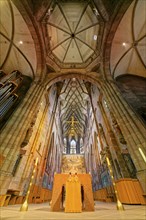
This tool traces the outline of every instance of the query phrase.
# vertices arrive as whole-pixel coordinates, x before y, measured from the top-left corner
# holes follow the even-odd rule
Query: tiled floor
[[[1,207],[0,214],[0,220],[56,220],[63,220],[63,219],[67,220],[71,219],[72,220],[80,220],[78,219],[85,220],[136,220],[146,220],[146,206],[134,205],[124,205],[125,211],[118,211],[116,208],[116,204],[114,203],[110,203],[96,202],[95,208],[95,212],[87,212],[77,213],[71,214],[73,213],[55,212],[51,212],[48,203],[38,204],[33,204],[29,205],[29,208],[27,212],[21,212],[19,211],[20,207],[20,205],[9,206],[5,207]]]

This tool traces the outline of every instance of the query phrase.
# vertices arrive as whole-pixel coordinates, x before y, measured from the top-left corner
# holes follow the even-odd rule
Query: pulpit
[[[80,212],[84,209],[86,211],[94,211],[94,204],[92,187],[91,180],[91,175],[89,174],[79,174],[76,176],[71,176],[68,174],[55,174],[54,178],[54,182],[52,195],[51,210],[54,211],[60,211],[62,208],[63,197],[62,193],[64,188],[65,190],[65,212]]]
[[[81,190],[81,184],[77,175],[78,174],[73,175],[75,174],[70,174],[66,182],[65,187],[65,212],[82,212],[82,204],[81,197],[82,199]]]

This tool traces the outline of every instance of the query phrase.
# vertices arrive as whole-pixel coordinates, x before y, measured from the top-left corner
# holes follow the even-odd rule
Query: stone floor
[[[93,212],[72,213],[56,212],[51,212],[48,203],[38,204],[33,204],[29,205],[29,208],[27,212],[21,212],[19,211],[20,207],[20,205],[13,205],[5,207],[1,207],[0,212],[0,220],[63,220],[63,219],[67,220],[71,219],[72,220],[104,220],[146,220],[146,206],[134,205],[124,205],[125,211],[118,211],[116,208],[116,204],[114,203],[110,203],[96,202],[95,207],[95,211]]]

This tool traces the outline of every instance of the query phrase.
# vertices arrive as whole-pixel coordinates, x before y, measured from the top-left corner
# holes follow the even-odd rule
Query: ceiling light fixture
[[[96,16],[97,14],[98,16],[98,12],[96,8],[93,8],[93,10]]]
[[[95,40],[97,40],[97,35],[94,35],[93,38]]]
[[[124,42],[121,44],[124,46],[126,46],[126,43]]]
[[[19,41],[19,44],[23,44],[23,41]]]

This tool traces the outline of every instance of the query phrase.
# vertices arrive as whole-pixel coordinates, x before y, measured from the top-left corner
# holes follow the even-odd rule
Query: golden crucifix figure
[[[70,121],[66,121],[66,122],[71,124],[70,130],[69,133],[72,137],[73,136],[76,134],[74,125],[79,123],[79,122],[74,120],[74,116],[71,116],[71,120]]]
[[[74,116],[71,116],[71,121],[68,121],[66,122],[71,124],[71,128],[74,128],[74,124],[80,123],[79,122],[74,120]]]

